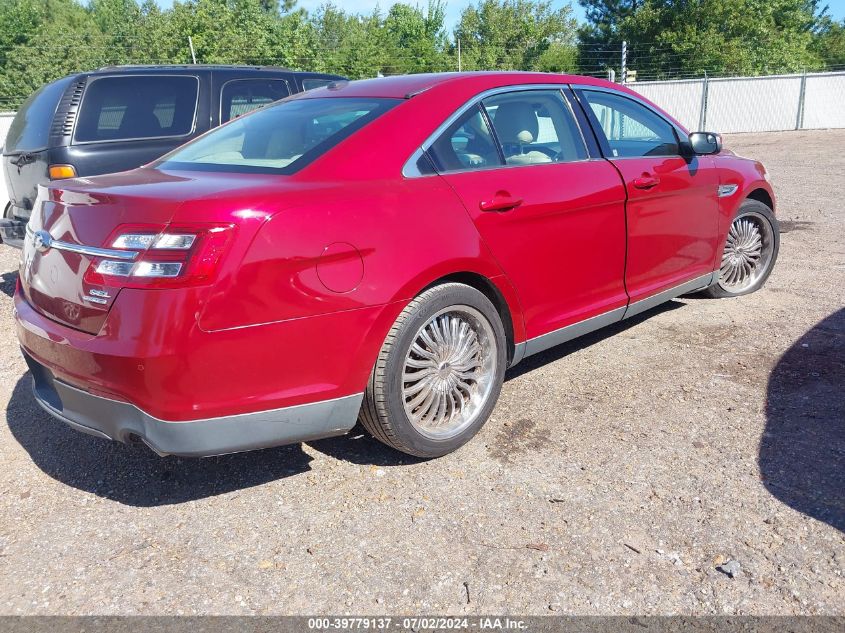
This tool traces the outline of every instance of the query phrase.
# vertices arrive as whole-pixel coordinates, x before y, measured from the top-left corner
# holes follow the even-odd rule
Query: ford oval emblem
[[[47,231],[39,230],[34,235],[33,241],[35,249],[40,252],[43,253],[50,249],[52,242],[52,237]]]

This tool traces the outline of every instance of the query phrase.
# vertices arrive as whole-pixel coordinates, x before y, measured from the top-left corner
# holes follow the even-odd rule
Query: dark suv
[[[21,106],[9,130],[3,150],[3,164],[10,201],[0,221],[0,236],[5,243],[19,248],[37,193],[38,185],[56,179],[124,171],[146,164],[191,139],[235,117],[294,93],[324,86],[343,77],[268,67],[188,65],[184,66],[135,66],[113,67],[72,75],[43,86]]]

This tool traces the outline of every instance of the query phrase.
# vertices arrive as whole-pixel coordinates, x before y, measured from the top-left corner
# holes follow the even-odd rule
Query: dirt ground
[[[735,300],[680,299],[633,321],[527,360],[510,372],[492,419],[470,444],[453,455],[426,463],[401,456],[362,434],[241,455],[198,460],[159,457],[143,447],[129,447],[76,433],[37,409],[14,335],[11,302],[18,252],[0,246],[4,294],[0,294],[0,393],[7,421],[0,426],[0,612],[7,614],[254,614],[373,613],[532,614],[844,614],[845,608],[845,206],[842,196],[845,168],[845,130],[729,136],[727,146],[766,162],[778,192],[784,231],[779,262],[764,290]],[[732,559],[741,569],[733,579],[715,568]]]

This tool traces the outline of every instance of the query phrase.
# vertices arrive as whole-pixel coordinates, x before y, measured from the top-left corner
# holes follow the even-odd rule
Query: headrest
[[[494,120],[496,132],[499,137],[500,142],[507,144],[529,144],[535,141],[538,135],[539,125],[535,111],[531,104],[523,101],[502,103],[496,111]]]

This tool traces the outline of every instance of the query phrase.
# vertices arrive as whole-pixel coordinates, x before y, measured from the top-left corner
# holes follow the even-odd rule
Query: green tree
[[[813,45],[813,49],[822,61],[825,68],[829,68],[842,69],[845,65],[845,19],[841,22],[837,22],[825,17],[819,29]]]
[[[235,59],[241,59],[243,63],[265,63],[270,51],[270,24],[274,17],[264,9],[261,0],[194,0],[187,2],[175,2],[161,34],[165,43],[164,55],[185,62],[191,61],[188,37],[192,40],[197,60],[201,63],[230,63]]]
[[[42,4],[33,0],[0,0],[0,111],[13,110],[25,95],[32,91],[27,87],[20,86],[7,79],[5,69],[12,64],[17,52],[29,42],[44,19],[44,8]]]
[[[27,43],[37,31],[38,27],[45,18],[45,9],[44,4],[35,0],[0,0],[0,65],[5,62],[7,53],[15,46]]]
[[[104,60],[112,64],[123,64],[130,63],[137,57],[142,14],[141,8],[135,0],[90,0],[89,11],[102,36],[98,41],[101,45]]]
[[[399,73],[434,72],[451,69],[451,62],[447,53],[447,35],[444,27],[445,17],[445,4],[439,0],[430,1],[425,12],[421,8],[397,3],[390,8],[384,22],[385,34],[388,42],[391,65],[389,71]]]
[[[347,12],[331,4],[326,4],[318,9],[313,15],[310,22],[313,33],[313,46],[308,60],[309,66],[317,70],[342,74],[354,78],[374,77],[383,72],[390,64],[386,34],[383,28],[380,16],[377,10],[368,15],[360,15]]]
[[[598,72],[607,67],[618,68],[622,40],[629,44],[629,68],[636,69],[642,77],[714,74],[762,74],[799,71],[805,68],[818,68],[822,61],[812,47],[823,11],[816,0],[581,0],[589,22],[581,31],[580,62],[585,70]]]
[[[24,17],[16,17],[20,24],[34,26],[31,31],[18,33],[17,41],[6,50],[0,69],[0,98],[10,107],[15,107],[30,94],[45,83],[80,69],[98,67],[108,63],[102,40],[102,33],[88,11],[73,0],[39,0],[27,3],[21,2]]]
[[[571,70],[574,64],[576,39],[576,23],[572,16],[571,6],[554,9],[551,2],[543,0],[480,0],[477,5],[466,8],[462,13],[454,36],[461,41],[462,67],[467,70],[509,69],[514,70]]]

